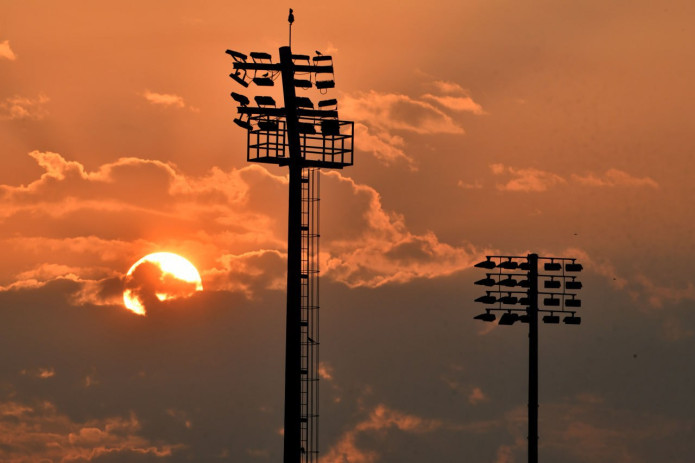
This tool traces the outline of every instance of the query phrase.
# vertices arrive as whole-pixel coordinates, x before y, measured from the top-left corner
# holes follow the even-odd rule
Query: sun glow
[[[176,254],[168,252],[160,252],[147,255],[136,262],[129,270],[126,275],[126,288],[123,294],[124,305],[128,309],[140,315],[146,315],[143,298],[143,294],[151,293],[160,301],[189,296],[195,292],[203,290],[202,282],[199,272],[188,260]],[[153,274],[151,270],[155,270],[157,274]],[[149,266],[142,267],[144,263]]]

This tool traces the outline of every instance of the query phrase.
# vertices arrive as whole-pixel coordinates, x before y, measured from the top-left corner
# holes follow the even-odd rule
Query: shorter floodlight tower
[[[583,267],[573,258],[549,257],[539,257],[536,253],[527,256],[487,256],[486,260],[474,265],[490,271],[484,279],[478,280],[474,284],[488,287],[486,294],[474,300],[492,307],[486,308],[484,313],[475,316],[474,319],[490,322],[497,320],[494,312],[502,312],[498,325],[512,325],[518,321],[529,325],[528,457],[528,463],[538,463],[538,312],[548,314],[543,316],[543,322],[549,324],[559,324],[561,314],[566,325],[580,325],[581,319],[573,309],[581,308],[581,300],[577,298],[577,291],[582,288],[582,283],[576,279],[576,273],[581,271]],[[539,260],[544,262],[543,273],[539,273]],[[539,308],[539,296],[543,296],[543,308]],[[542,283],[542,290],[538,289]]]
[[[255,51],[248,55],[230,50],[226,51],[234,60],[231,78],[246,88],[251,82],[260,87],[272,87],[277,77],[281,78],[284,107],[278,105],[272,96],[254,96],[255,106],[251,106],[251,99],[233,91],[231,96],[239,105],[235,123],[247,131],[247,161],[289,167],[289,199],[287,265],[287,294],[283,462],[288,463],[309,463],[318,461],[318,345],[318,256],[319,168],[341,168],[353,165],[353,122],[338,120],[337,99],[322,99],[315,105],[307,96],[296,96],[296,88],[310,90],[314,88],[322,95],[334,87],[332,57],[317,52],[316,56],[293,54],[289,45],[279,48],[279,63],[273,63],[271,54]],[[290,9],[290,27],[295,17]]]

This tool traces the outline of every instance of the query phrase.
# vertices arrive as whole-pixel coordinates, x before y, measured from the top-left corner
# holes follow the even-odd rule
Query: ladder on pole
[[[319,458],[318,439],[319,395],[318,385],[319,377],[319,222],[319,168],[303,168],[302,172],[301,185],[302,189],[301,230],[301,393],[300,437],[301,441],[301,463],[317,463]]]

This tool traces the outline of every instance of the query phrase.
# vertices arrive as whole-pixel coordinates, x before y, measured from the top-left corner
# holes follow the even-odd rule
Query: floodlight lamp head
[[[236,61],[246,61],[248,56],[242,53],[228,49],[224,52],[226,53],[233,57]]]
[[[493,286],[497,284],[497,282],[495,279],[491,278],[489,274],[488,274],[486,278],[479,280],[474,283],[476,285],[489,286]]]
[[[497,298],[493,295],[487,294],[486,296],[482,296],[475,299],[475,302],[480,302],[486,304],[493,304],[497,302]]]
[[[495,321],[496,317],[494,314],[490,313],[489,309],[486,312],[475,316],[475,317],[472,318],[479,320],[487,322],[490,322]]]
[[[571,263],[567,263],[565,266],[566,271],[571,272],[579,272],[583,270],[583,266],[580,264],[573,262]]]
[[[519,315],[515,313],[510,312],[506,312],[508,313],[505,313],[501,316],[499,321],[499,325],[512,325],[517,321],[519,320]]]
[[[547,324],[559,324],[560,318],[560,317],[551,313],[551,315],[547,315],[543,317],[543,322]]]
[[[513,270],[518,268],[518,262],[510,260],[506,261],[500,262],[498,266],[500,268],[509,270]]]
[[[248,122],[238,118],[235,118],[234,121],[237,125],[249,131],[253,130],[253,126]]]
[[[544,266],[545,271],[557,271],[562,270],[562,265],[559,263],[555,262],[551,262],[549,263],[545,263]]]
[[[250,102],[250,100],[245,96],[241,94],[235,93],[237,92],[232,92],[231,95],[234,100],[238,102],[241,106],[245,107],[246,105],[247,107]]]
[[[581,323],[581,317],[578,317],[573,314],[570,316],[566,317],[563,319],[563,323],[570,325],[580,325]]]
[[[234,73],[230,73],[229,76],[230,77],[238,83],[244,87],[248,87],[249,83],[244,79],[245,75],[243,76],[240,75],[239,71],[238,71]]]
[[[488,269],[494,269],[496,266],[495,262],[491,261],[489,256],[486,261],[483,261],[478,263],[474,265],[474,267]]]

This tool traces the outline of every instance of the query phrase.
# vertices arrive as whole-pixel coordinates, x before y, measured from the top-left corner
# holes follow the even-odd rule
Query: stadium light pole
[[[353,164],[353,143],[354,122],[338,120],[337,99],[318,100],[317,109],[308,97],[297,96],[296,89],[317,89],[322,95],[334,87],[332,57],[317,52],[316,56],[293,54],[290,46],[279,47],[279,62],[274,63],[269,53],[253,52],[248,55],[231,50],[226,51],[234,60],[231,78],[245,88],[252,82],[259,87],[272,87],[277,77],[281,78],[284,107],[278,107],[272,96],[254,96],[257,106],[250,106],[252,100],[233,91],[231,96],[239,105],[234,122],[247,131],[247,161],[272,164],[289,167],[287,279],[283,461],[287,463],[309,463],[318,461],[318,287],[318,175],[314,172],[320,168],[342,169]],[[290,8],[290,35],[294,15]]]
[[[581,282],[577,281],[574,273],[579,272],[584,268],[574,258],[554,257],[539,257],[536,253],[525,256],[487,256],[486,260],[474,266],[495,272],[486,273],[486,278],[476,281],[476,285],[487,286],[486,295],[479,297],[474,301],[496,306],[486,308],[484,313],[475,316],[474,319],[492,323],[496,318],[494,312],[502,312],[499,325],[512,325],[517,321],[529,324],[529,366],[528,389],[528,463],[538,463],[538,341],[539,313],[550,313],[543,317],[543,323],[558,324],[560,320],[559,314],[565,314],[563,322],[569,325],[579,325],[581,320],[572,309],[581,307],[581,300],[577,298],[576,291],[582,288]],[[543,299],[543,308],[539,307],[539,295],[549,296]],[[539,273],[539,261],[544,261],[543,273]],[[543,290],[538,289],[542,280]],[[518,280],[519,276],[525,280]]]

